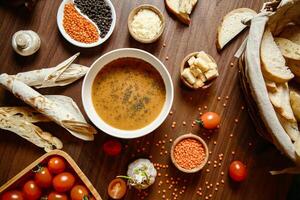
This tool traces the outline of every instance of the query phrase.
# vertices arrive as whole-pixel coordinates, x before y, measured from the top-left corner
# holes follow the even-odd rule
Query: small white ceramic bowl
[[[96,60],[91,66],[89,70],[84,79],[82,87],[82,100],[85,111],[90,119],[94,124],[97,127],[104,132],[112,136],[125,139],[135,138],[139,137],[144,136],[153,131],[161,125],[167,117],[172,105],[174,96],[174,92],[172,80],[170,75],[163,63],[157,58],[151,54],[145,51],[137,49],[131,48],[123,48],[114,50],[105,54]],[[103,67],[107,64],[119,58],[123,58],[125,57],[131,57],[141,59],[151,64],[160,74],[164,82],[166,90],[166,100],[162,109],[160,113],[156,119],[151,123],[145,127],[140,129],[134,130],[122,130],[111,126],[101,119],[94,108],[91,95],[92,93],[92,87],[94,80],[96,76]]]
[[[109,5],[110,6],[112,13],[112,21],[111,26],[109,32],[104,36],[106,37],[102,38],[99,37],[98,41],[93,43],[85,43],[79,42],[70,37],[65,30],[63,26],[64,8],[66,3],[74,3],[73,0],[63,0],[59,7],[57,14],[57,24],[60,32],[67,41],[76,46],[84,48],[89,48],[97,46],[105,42],[111,35],[115,27],[116,21],[116,14],[115,9],[113,5],[110,0],[105,0],[108,6]],[[96,26],[98,31],[100,32],[98,28],[95,23],[91,20],[85,15],[81,13],[79,9],[76,8],[77,11],[80,12],[83,17],[84,17]]]

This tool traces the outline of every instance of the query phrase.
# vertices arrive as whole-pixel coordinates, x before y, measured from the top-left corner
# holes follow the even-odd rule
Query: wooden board
[[[53,150],[43,155],[33,162],[11,179],[3,185],[0,188],[0,193],[4,191],[8,191],[19,186],[20,182],[28,180],[31,175],[33,174],[32,170],[36,168],[36,166],[42,164],[40,163],[45,163],[49,162],[50,158],[54,156],[58,156],[66,160],[67,166],[67,167],[74,172],[71,172],[77,175],[76,179],[78,178],[88,189],[91,195],[97,199],[102,200],[102,199],[99,194],[89,180],[75,162],[68,154],[63,151],[59,150]]]
[[[108,199],[106,191],[108,183],[117,175],[126,173],[128,164],[136,158],[150,156],[153,162],[161,164],[168,168],[158,170],[161,176],[157,178],[155,185],[145,192],[139,193],[135,190],[130,190],[125,199],[142,199],[146,195],[146,199],[164,199],[174,199],[173,193],[178,195],[177,199],[204,199],[211,194],[212,199],[285,199],[291,180],[290,175],[270,176],[269,170],[280,169],[291,164],[287,159],[280,155],[273,145],[268,143],[258,136],[248,115],[238,79],[237,61],[233,59],[233,54],[244,38],[241,37],[226,47],[222,53],[218,54],[215,47],[216,29],[223,15],[235,8],[242,7],[250,7],[258,11],[263,2],[258,0],[215,0],[211,1],[199,0],[192,16],[192,23],[188,28],[169,15],[166,11],[162,0],[150,1],[162,10],[166,20],[166,28],[161,39],[153,44],[144,45],[133,40],[128,33],[127,24],[127,18],[131,9],[141,4],[151,2],[143,0],[113,0],[117,14],[117,21],[116,28],[111,38],[101,46],[90,49],[83,49],[77,48],[68,43],[59,33],[56,23],[56,14],[60,1],[41,0],[31,14],[21,10],[0,6],[0,45],[1,49],[0,60],[0,73],[14,74],[18,72],[53,66],[77,52],[82,52],[77,62],[88,66],[92,64],[94,60],[104,53],[117,48],[128,47],[140,48],[150,52],[162,60],[167,67],[172,77],[175,88],[175,97],[173,107],[173,114],[169,116],[162,126],[148,136],[133,140],[120,140],[125,145],[122,154],[113,158],[104,155],[101,148],[103,142],[111,137],[99,132],[94,142],[83,142],[73,137],[60,127],[52,123],[39,125],[63,140],[65,151],[71,155],[99,192],[103,199]],[[203,171],[194,175],[181,174],[171,163],[169,153],[172,140],[181,135],[191,132],[205,138],[211,152],[209,160],[211,164],[206,166]],[[204,50],[213,56],[219,65],[220,76],[212,87],[203,91],[191,91],[181,84],[179,76],[179,69],[181,61],[188,53]],[[1,130],[0,149],[0,186],[45,152],[38,148],[19,137],[9,132]],[[23,58],[15,54],[11,47],[11,35],[21,29],[31,29],[38,32],[42,40],[42,46],[39,52],[33,56],[27,58]],[[194,119],[198,117],[199,113],[207,111],[217,111],[222,117],[220,129],[212,133],[191,125]],[[246,163],[249,171],[248,179],[240,184],[235,184],[230,181],[227,172],[229,164],[233,159],[239,159]],[[83,111],[80,95],[82,80],[66,87],[39,90],[44,94],[62,94],[72,97],[79,105]],[[15,99],[12,95],[1,89],[0,98],[0,105],[21,105],[20,101]],[[171,128],[172,121],[177,123],[175,128]],[[169,189],[171,180],[175,185]],[[219,154],[223,154],[223,159],[219,159]],[[234,67],[230,66],[230,62],[234,62]]]

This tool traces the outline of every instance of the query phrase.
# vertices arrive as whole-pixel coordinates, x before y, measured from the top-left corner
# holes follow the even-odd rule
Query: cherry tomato
[[[199,120],[196,120],[197,123],[201,126],[207,129],[215,129],[219,126],[220,122],[220,117],[217,113],[211,112],[207,112],[202,115],[201,115]]]
[[[126,194],[127,188],[125,181],[119,178],[115,178],[117,179],[113,179],[110,183],[108,187],[108,192],[109,196],[113,199],[121,199]]]
[[[42,193],[41,189],[39,187],[33,180],[30,180],[26,182],[23,187],[23,192],[25,199],[30,200],[36,200],[40,198]]]
[[[229,170],[229,174],[232,179],[233,180],[239,182],[240,182],[246,179],[247,175],[247,170],[245,165],[240,161],[233,161],[230,165]]]
[[[110,156],[115,156],[119,154],[120,154],[122,147],[120,142],[116,140],[110,140],[106,141],[103,145],[103,149],[106,154]]]
[[[74,200],[82,200],[86,198],[88,198],[89,200],[88,195],[89,193],[86,187],[82,185],[75,185],[72,189],[70,193],[71,199]]]
[[[23,193],[19,191],[15,190],[13,190],[11,191],[6,192],[1,196],[1,200],[23,200],[24,198]]]
[[[66,165],[65,160],[63,158],[56,156],[57,157],[52,157],[48,162],[48,168],[51,173],[56,174],[63,173],[61,172],[65,171]]]
[[[53,178],[53,186],[55,190],[55,191],[60,192],[65,192],[70,190],[73,186],[75,182],[75,178],[74,177],[71,173],[67,172],[64,172],[57,175]]]
[[[35,172],[35,176],[34,179],[36,183],[39,187],[46,188],[50,187],[52,183],[52,176],[49,171],[47,167],[39,167],[39,169]]]
[[[68,198],[66,194],[62,193],[54,192],[52,192],[48,195],[47,200],[68,200]]]

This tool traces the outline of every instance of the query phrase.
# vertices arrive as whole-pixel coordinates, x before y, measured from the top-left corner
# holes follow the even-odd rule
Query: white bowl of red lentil
[[[88,48],[94,47],[99,45],[105,42],[112,34],[115,27],[116,21],[116,15],[114,7],[110,0],[104,0],[104,1],[111,11],[111,20],[109,29],[105,36],[100,36],[100,29],[94,21],[90,19],[87,15],[83,14],[79,8],[75,5],[74,0],[63,0],[59,7],[57,14],[57,22],[58,28],[63,37],[69,42],[77,47]],[[68,12],[69,14],[65,13]]]
[[[87,115],[97,128],[110,135],[116,137],[126,139],[136,138],[144,136],[150,133],[156,129],[164,122],[170,111],[173,102],[174,94],[174,90],[172,80],[170,75],[167,69],[161,61],[157,58],[151,54],[145,51],[139,49],[129,48],[123,48],[121,49],[114,50],[105,54],[96,60],[91,66],[89,70],[84,79],[82,87],[82,100],[84,109]],[[132,58],[144,61],[152,66],[154,70],[158,73],[163,82],[165,90],[165,98],[161,108],[158,113],[148,124],[143,127],[136,129],[129,130],[116,127],[104,120],[103,116],[100,116],[98,110],[96,110],[97,106],[94,101],[95,95],[93,90],[93,86],[97,79],[97,75],[104,71],[103,68],[105,69],[111,63],[117,60],[123,59],[124,58]],[[100,92],[96,94],[104,98],[104,92]],[[108,102],[109,101],[112,101],[109,96]],[[103,106],[109,105],[109,102],[104,105]],[[122,95],[119,96],[123,99]],[[117,80],[120,82],[120,79]],[[127,102],[125,106],[127,106]],[[124,83],[125,81],[120,84]]]

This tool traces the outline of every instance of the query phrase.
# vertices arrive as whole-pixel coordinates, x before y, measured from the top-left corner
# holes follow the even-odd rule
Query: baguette
[[[282,54],[285,58],[287,58],[295,60],[300,60],[300,45],[297,44],[289,40],[284,38],[278,38],[280,37],[276,38],[275,37],[275,41],[279,48]]]
[[[300,60],[295,60],[286,58],[287,64],[287,65],[295,76],[298,77],[300,77]]]
[[[300,94],[295,91],[290,91],[290,96],[291,106],[297,121],[300,122]]]
[[[277,114],[279,121],[286,132],[288,134],[292,141],[298,141],[300,136],[300,135],[297,122],[291,122],[285,119],[281,116]]]
[[[283,84],[277,84],[277,92],[273,93],[269,92],[268,94],[271,102],[273,104],[274,108],[278,114],[280,114],[284,119],[289,121],[292,122],[296,122],[296,121],[291,105],[290,101],[290,97],[288,85],[289,84],[285,83]]]
[[[285,59],[282,55],[280,50],[276,44],[272,35],[269,29],[267,28],[264,33],[261,43],[260,55],[261,57],[261,67],[264,77],[265,77],[270,80],[278,83],[282,83],[286,82],[290,80],[294,77],[293,73],[290,70],[286,65]]]
[[[299,45],[300,45],[300,26],[294,25],[290,25],[288,26],[280,33],[280,37],[283,38],[285,38]]]
[[[274,93],[278,91],[277,88],[276,83],[272,81],[265,79],[265,82],[268,92]]]

